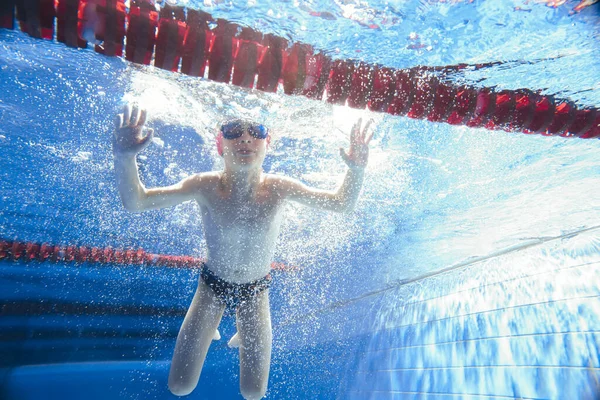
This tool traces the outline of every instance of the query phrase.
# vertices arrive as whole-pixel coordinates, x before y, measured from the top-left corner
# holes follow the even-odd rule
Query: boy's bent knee
[[[189,394],[195,389],[195,385],[185,384],[187,383],[181,382],[168,382],[168,387],[171,393],[177,396],[184,396]]]
[[[242,386],[241,390],[242,396],[247,400],[257,400],[261,399],[265,396],[267,389],[266,385],[263,386],[265,387],[243,388]]]

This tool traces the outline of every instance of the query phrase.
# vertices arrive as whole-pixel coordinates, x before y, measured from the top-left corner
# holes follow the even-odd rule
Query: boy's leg
[[[171,392],[176,395],[181,396],[191,393],[197,385],[206,355],[216,330],[222,317],[225,306],[219,301],[212,290],[200,279],[197,289],[179,332],[171,365],[168,381],[168,385]]]
[[[272,340],[272,332],[268,288],[255,297],[239,306],[237,312],[237,327],[241,340],[240,351],[240,386],[241,392],[245,399],[260,399],[266,394],[270,367]]]

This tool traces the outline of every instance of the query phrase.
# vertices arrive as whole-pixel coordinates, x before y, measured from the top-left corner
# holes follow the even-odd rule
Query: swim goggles
[[[238,120],[226,122],[221,126],[221,132],[224,138],[229,140],[238,138],[242,136],[245,131],[255,138],[259,139],[263,139],[267,138],[269,131],[264,125],[252,122]]]

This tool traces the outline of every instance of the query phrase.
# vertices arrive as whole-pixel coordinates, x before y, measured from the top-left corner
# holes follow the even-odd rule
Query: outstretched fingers
[[[118,127],[119,128],[127,126],[134,127],[143,126],[146,120],[147,115],[146,110],[140,108],[136,105],[131,106],[128,104],[123,107],[123,113],[118,115],[122,116],[121,123]]]
[[[125,105],[123,108],[123,118],[121,127],[128,126],[130,121],[130,109],[129,105]]]
[[[372,138],[373,134],[372,131],[368,136],[367,133],[372,123],[373,123],[373,119],[370,119],[365,125],[362,129],[362,118],[359,118],[355,124],[352,129],[351,136],[351,144],[368,144]]]
[[[351,145],[358,143],[360,134],[360,130],[362,122],[362,118],[358,118],[360,119],[353,126],[351,131],[351,135],[350,139]]]
[[[139,113],[139,107],[136,105],[135,105],[132,107],[131,118],[129,125],[132,127],[137,127],[138,123]]]
[[[145,109],[142,109],[140,113],[140,115],[139,119],[137,123],[138,126],[141,127],[145,124],[147,115],[147,113]]]
[[[145,109],[141,109],[136,105],[131,106],[129,105],[124,105],[122,113],[117,115],[117,118],[115,118],[115,125],[117,129],[128,127],[134,128],[143,127],[146,121],[147,117],[147,113]]]
[[[364,144],[368,145],[373,137],[374,133],[374,130],[370,130],[372,131],[367,135],[367,130],[368,132],[369,128],[373,122],[373,119],[370,119],[367,123],[363,131]]]
[[[117,115],[116,116],[114,120],[115,126],[115,127],[117,130],[121,128],[123,124],[123,114],[119,114]]]

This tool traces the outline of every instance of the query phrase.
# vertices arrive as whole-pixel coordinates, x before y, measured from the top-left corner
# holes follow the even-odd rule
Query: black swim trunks
[[[216,295],[218,299],[230,309],[235,309],[242,303],[252,298],[270,287],[272,283],[271,275],[269,274],[263,278],[244,284],[237,284],[228,282],[216,276],[213,272],[209,270],[205,263],[201,265],[201,278],[205,284],[211,288]]]

